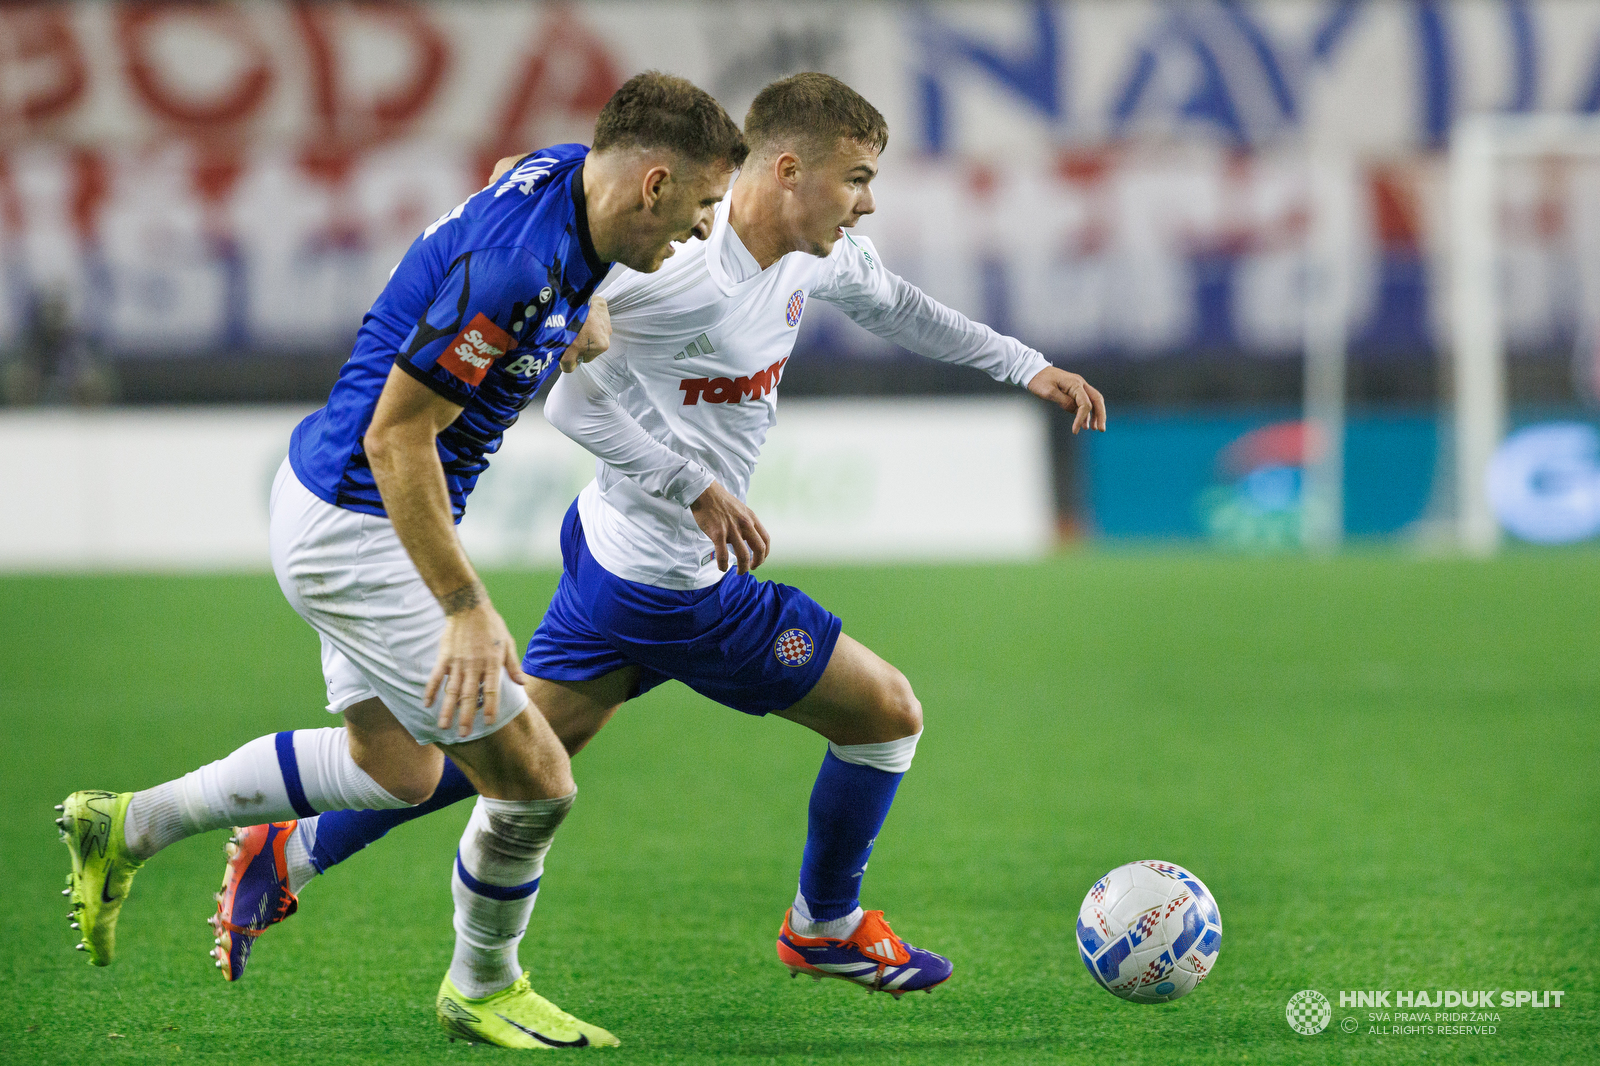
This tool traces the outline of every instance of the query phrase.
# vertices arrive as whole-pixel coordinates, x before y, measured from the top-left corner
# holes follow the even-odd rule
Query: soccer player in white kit
[[[776,417],[777,392],[809,299],[832,301],[869,330],[921,354],[982,369],[1075,412],[1074,428],[1105,428],[1104,400],[1081,377],[1052,367],[1042,355],[941,305],[885,269],[870,241],[845,232],[876,207],[870,187],[888,131],[877,109],[836,79],[814,72],[780,80],[758,94],[744,125],[751,152],[707,239],[688,242],[655,275],[615,270],[600,290],[583,335],[610,350],[558,380],[545,406],[546,418],[597,456],[597,477],[576,500],[561,533],[565,574],[523,662],[531,696],[571,753],[583,747],[626,700],[671,677],[736,710],[784,717],[814,729],[830,742],[812,794],[798,891],[780,929],[777,952],[791,972],[837,977],[896,995],[937,986],[953,972],[949,960],[901,940],[878,911],[864,912],[857,897],[867,858],[922,731],[922,708],[903,674],[841,631],[840,621],[799,590],[751,577],[768,553],[768,536],[743,501],[766,434]],[[286,893],[382,834],[418,812],[340,812],[299,824],[316,869],[271,871]],[[470,786],[448,767],[430,808],[470,794]]]

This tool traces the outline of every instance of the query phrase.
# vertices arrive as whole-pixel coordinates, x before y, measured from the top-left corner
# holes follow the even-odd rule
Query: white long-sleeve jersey
[[[866,329],[919,354],[980,369],[996,379],[1024,385],[1049,364],[1041,354],[945,306],[885,269],[869,239],[847,235],[826,258],[793,251],[763,271],[729,224],[727,200],[719,206],[710,239],[688,241],[652,275],[617,267],[597,292],[608,300],[613,332],[608,352],[557,381],[545,404],[546,419],[597,457],[597,477],[578,497],[588,547],[600,565],[621,578],[670,589],[702,589],[720,580],[711,542],[697,526],[688,507],[715,480],[744,500],[767,433],[776,420],[777,392],[807,301],[813,297],[835,304]]]

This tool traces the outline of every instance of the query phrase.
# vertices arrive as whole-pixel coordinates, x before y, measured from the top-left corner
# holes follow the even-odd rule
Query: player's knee
[[[923,730],[922,707],[909,682],[901,672],[890,667],[887,675],[880,684],[875,707],[878,725],[883,740],[894,740],[916,735]]]
[[[398,775],[380,776],[369,771],[369,775],[397,799],[409,805],[414,806],[425,802],[431,798],[437,786],[439,778],[437,774],[429,776],[412,773]]]
[[[353,750],[352,754],[357,765],[377,784],[396,799],[408,805],[415,806],[430,799],[438,784],[442,767],[442,760],[406,760],[384,759],[369,751]]]
[[[557,764],[541,766],[536,789],[542,794],[534,798],[554,798],[569,795],[576,791],[576,784],[570,769],[570,762],[564,758]]]

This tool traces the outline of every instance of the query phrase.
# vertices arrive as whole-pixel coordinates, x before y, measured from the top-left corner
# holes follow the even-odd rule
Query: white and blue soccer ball
[[[1077,924],[1077,938],[1082,959],[1094,979],[1118,998],[1145,1003],[1167,1002],[1182,997],[1195,988],[1214,967],[1219,951],[1222,932],[1219,911],[1213,896],[1196,876],[1180,866],[1148,859],[1120,866],[1096,881],[1083,901]]]

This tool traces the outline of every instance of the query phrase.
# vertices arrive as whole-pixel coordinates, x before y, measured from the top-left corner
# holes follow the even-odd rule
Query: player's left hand
[[[690,506],[691,515],[713,544],[718,570],[728,571],[730,547],[739,574],[746,574],[760,566],[770,552],[770,536],[759,519],[750,508],[714,480]]]
[[[1041,398],[1054,403],[1066,410],[1076,412],[1071,431],[1076,434],[1085,427],[1104,432],[1106,428],[1106,406],[1103,396],[1080,375],[1051,366],[1040,371],[1027,384],[1028,390]]]
[[[595,296],[589,302],[589,313],[574,342],[566,349],[561,358],[560,365],[563,373],[571,373],[579,364],[591,361],[608,350],[611,334],[611,326],[606,298]]]
[[[527,157],[529,152],[500,158],[495,164],[488,181],[487,185],[493,184]]]
[[[528,678],[521,668],[520,644],[511,637],[505,621],[493,607],[482,585],[475,581],[440,601],[445,613],[445,627],[441,636],[439,654],[424,693],[424,706],[430,707],[442,690],[444,696],[436,726],[442,731],[457,726],[463,740],[470,734],[476,714],[481,707],[484,722],[491,726],[497,721],[502,666],[516,684],[527,684]]]

